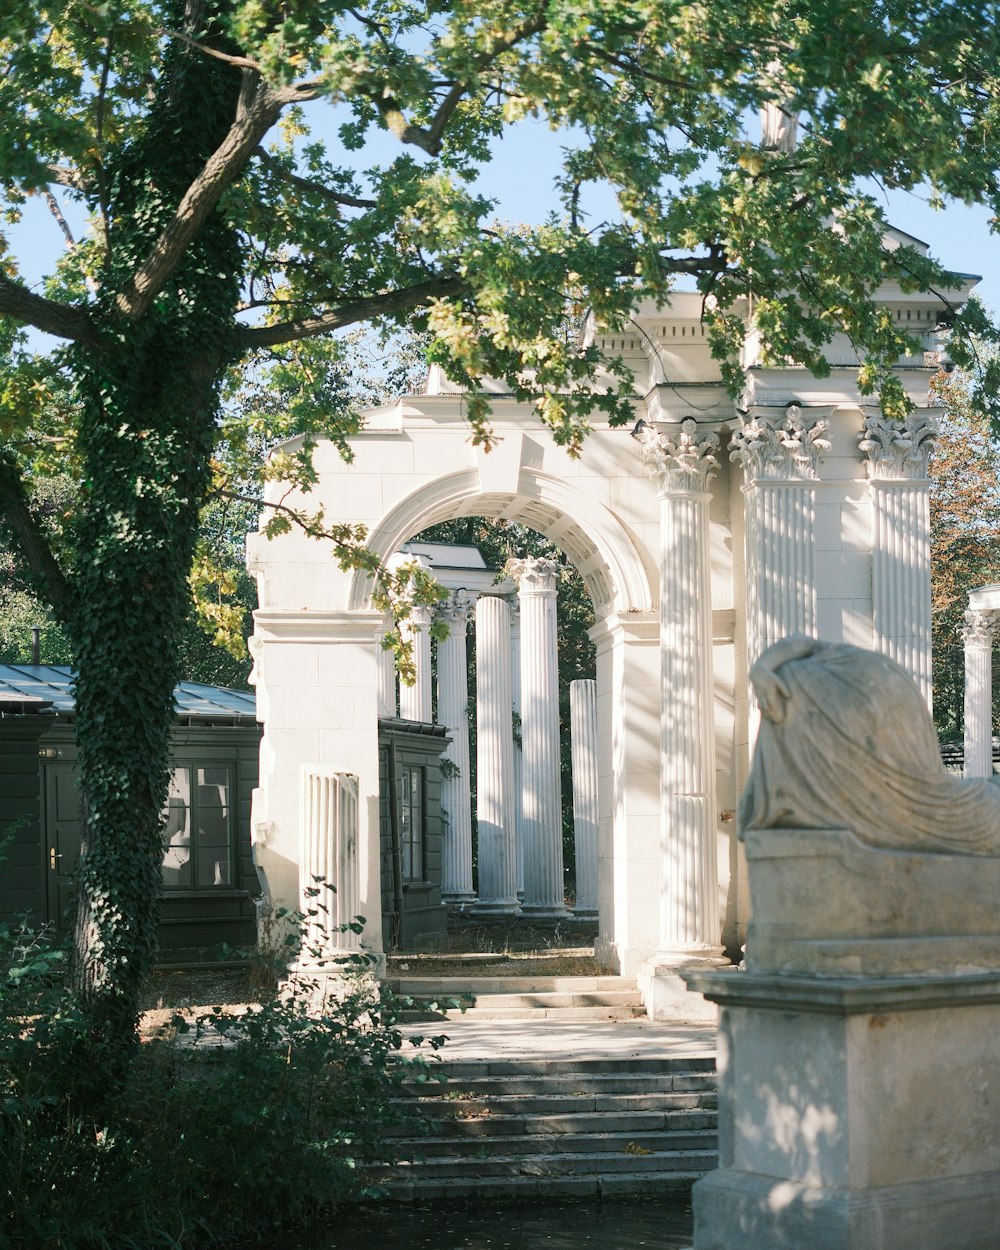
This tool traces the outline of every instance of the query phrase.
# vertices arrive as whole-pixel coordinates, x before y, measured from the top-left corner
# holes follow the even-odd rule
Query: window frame
[[[161,888],[164,894],[170,897],[186,894],[216,895],[237,889],[237,823],[236,818],[238,803],[237,782],[238,772],[232,759],[214,760],[199,755],[171,759],[170,790],[173,790],[176,774],[186,769],[190,776],[188,787],[189,802],[185,805],[189,830],[187,843],[170,843],[167,828],[169,809],[169,794],[164,814],[164,861],[161,865]],[[209,770],[226,772],[225,837],[225,857],[220,855],[215,862],[225,862],[227,880],[217,883],[201,881],[198,837],[203,806],[211,810],[212,804],[204,804],[199,794],[198,774]],[[186,862],[191,865],[190,880],[182,883],[169,883],[162,875],[172,845],[182,849],[185,845],[190,853]]]
[[[400,767],[400,853],[403,881],[409,883],[423,883],[426,879],[426,767],[420,764],[402,763]],[[415,777],[419,783],[419,793],[414,800],[412,781]],[[414,871],[414,858],[419,861]]]

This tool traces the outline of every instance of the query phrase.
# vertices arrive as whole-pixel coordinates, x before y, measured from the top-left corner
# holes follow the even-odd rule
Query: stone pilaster
[[[517,581],[521,621],[521,670],[520,693],[522,756],[521,810],[524,852],[524,913],[539,916],[565,916],[562,844],[562,821],[559,746],[559,702],[556,610],[558,563],[551,559],[529,558],[509,561],[506,572]]]
[[[361,910],[358,851],[358,778],[354,775],[329,771],[317,766],[302,765],[300,772],[299,838],[299,908],[310,920],[307,947],[320,951],[322,960],[339,951],[357,951],[361,945],[359,935],[348,928]]]
[[[891,657],[910,673],[931,707],[931,629],[929,460],[937,431],[937,409],[911,413],[903,422],[885,418],[878,409],[865,409],[860,449],[866,453],[872,511],[872,584],[875,649]]]
[[[516,599],[507,603],[510,609],[511,642],[512,705],[515,722],[515,730],[513,748],[514,776],[515,830],[517,895],[523,902],[524,892],[524,842],[523,819],[523,751],[520,736],[521,712],[521,661],[520,606]]]
[[[402,626],[403,635],[412,645],[416,679],[412,687],[401,683],[399,695],[400,718],[428,723],[433,721],[432,698],[431,635],[430,630],[433,617],[433,609],[419,604],[412,609],[410,617]]]
[[[709,554],[709,482],[719,464],[713,453],[719,441],[716,433],[700,430],[694,418],[686,418],[675,433],[661,434],[647,427],[640,435],[644,462],[656,481],[660,504],[661,773],[661,894],[660,953],[645,974],[647,1008],[653,1016],[670,1013],[669,999],[684,992],[679,983],[678,968],[692,959],[716,958],[721,954],[716,851],[716,802],[711,592]]]
[[[592,680],[577,680],[570,683],[573,795],[576,878],[576,902],[573,913],[579,918],[592,919],[598,915],[598,770],[597,747],[596,682]]]
[[[815,485],[820,457],[830,444],[823,436],[828,426],[827,409],[819,410],[790,405],[784,408],[753,408],[731,440],[730,458],[742,467],[745,508],[748,651],[751,665],[769,645],[790,634],[816,634],[815,527]]]
[[[378,718],[395,718],[398,714],[397,691],[397,677],[393,653],[383,648],[382,641],[389,627],[387,623],[376,635],[376,657]]]
[[[479,897],[471,910],[481,914],[517,914],[521,909],[516,894],[515,809],[513,787],[513,741],[510,624],[509,606],[497,596],[482,596],[476,604],[477,684],[477,800]]]
[[[476,896],[473,889],[467,646],[467,627],[472,600],[464,591],[456,591],[438,610],[438,617],[448,625],[448,637],[439,641],[437,651],[438,719],[446,727],[451,740],[444,754],[445,766],[442,770],[441,801],[444,818],[441,896],[445,903],[471,902]]]
[[[964,734],[964,773],[966,777],[989,777],[993,775],[992,724],[992,665],[993,649],[1000,621],[1000,610],[970,610],[965,613],[962,633],[964,644],[965,671]]]

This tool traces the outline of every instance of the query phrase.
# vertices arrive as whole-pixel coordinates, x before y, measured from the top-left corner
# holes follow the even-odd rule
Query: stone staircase
[[[396,1201],[444,1201],[469,1198],[510,1199],[526,1196],[603,1195],[684,1191],[717,1163],[715,1063],[711,1056],[582,1058],[571,1056],[558,1057],[444,1061],[445,1082],[413,1084],[406,1096],[416,1099],[431,1132],[398,1140],[401,1162],[371,1170],[370,1179]]]
[[[406,1015],[409,1020],[453,1018],[459,1016],[467,1020],[539,1020],[549,1018],[565,1021],[602,1020],[624,1020],[644,1016],[645,1010],[634,979],[615,976],[515,976],[495,977],[450,976],[433,978],[399,978],[390,982],[393,989],[413,1000],[413,1009]],[[449,1000],[461,1003],[460,1007],[443,1007]]]

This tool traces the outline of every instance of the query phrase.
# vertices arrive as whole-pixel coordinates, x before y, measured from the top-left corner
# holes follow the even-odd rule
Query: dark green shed
[[[188,958],[224,943],[246,945],[256,941],[254,898],[260,892],[250,846],[250,800],[257,782],[260,735],[253,693],[182,682],[175,691],[176,715],[172,738],[172,778],[166,826],[160,930],[161,958]],[[0,842],[7,841],[0,855],[0,917],[26,914],[64,931],[68,925],[74,871],[79,852],[81,821],[74,735],[75,708],[69,667],[44,665],[0,665]]]

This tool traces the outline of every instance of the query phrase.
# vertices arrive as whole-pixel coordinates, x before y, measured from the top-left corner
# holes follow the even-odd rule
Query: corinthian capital
[[[961,629],[961,634],[966,648],[975,649],[992,650],[1000,622],[1000,611],[991,609],[977,609],[964,612],[964,623]]]
[[[519,594],[532,594],[555,593],[559,566],[556,560],[539,557],[528,557],[508,561],[504,571],[518,583]]]
[[[746,483],[757,481],[807,481],[816,479],[821,454],[831,446],[823,436],[829,425],[828,420],[797,405],[790,405],[786,408],[758,409],[741,422],[741,428],[733,435],[730,446],[730,458],[743,468]]]
[[[679,491],[705,492],[719,462],[712,453],[718,447],[718,435],[712,431],[700,431],[696,419],[689,417],[681,421],[679,433],[660,433],[651,426],[643,424],[633,434],[640,443],[643,462],[655,481],[660,495]]]
[[[464,590],[457,590],[452,592],[447,600],[436,607],[436,617],[448,626],[450,634],[464,630],[469,618],[470,612],[475,599]]]
[[[936,410],[912,413],[902,422],[885,417],[879,409],[866,409],[863,430],[859,445],[861,451],[867,453],[867,470],[871,480],[928,480],[929,459],[938,431]]]

